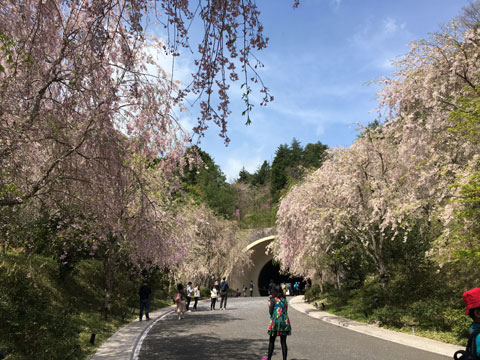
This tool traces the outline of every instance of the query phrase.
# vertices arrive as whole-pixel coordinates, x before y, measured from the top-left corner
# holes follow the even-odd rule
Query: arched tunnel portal
[[[231,276],[230,283],[231,289],[236,290],[237,288],[241,290],[245,285],[248,289],[251,279],[254,284],[253,296],[264,296],[268,295],[268,288],[271,281],[275,283],[293,283],[298,280],[301,284],[302,289],[303,287],[303,278],[294,277],[289,274],[283,274],[280,270],[280,265],[273,260],[273,255],[269,252],[267,252],[267,246],[277,237],[273,235],[271,236],[265,237],[252,242],[245,249],[245,251],[251,251],[251,258],[253,265],[242,274],[235,274]]]

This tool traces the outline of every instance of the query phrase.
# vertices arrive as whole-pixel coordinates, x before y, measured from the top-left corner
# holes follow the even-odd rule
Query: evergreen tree
[[[220,168],[214,161],[209,154],[197,147],[195,148],[203,161],[203,165],[189,170],[187,166],[185,170],[184,184],[187,192],[191,194],[198,200],[205,203],[219,215],[230,217],[235,213],[236,193],[234,189],[226,182],[226,178]]]
[[[252,175],[244,168],[246,167],[242,167],[242,168],[239,173],[239,176],[237,181],[243,183],[250,183],[251,179],[252,179]]]
[[[319,141],[318,143],[312,144],[310,143],[306,145],[303,151],[303,155],[302,160],[303,166],[307,168],[319,168],[322,164],[325,159],[328,146],[323,144]]]
[[[293,138],[292,142],[290,146],[291,153],[290,154],[290,159],[291,163],[290,166],[294,166],[298,165],[301,161],[303,153],[303,149],[300,142],[294,138]]]
[[[268,162],[264,161],[263,163],[258,169],[253,176],[251,181],[252,185],[264,185],[268,182],[270,181],[271,173],[271,168]]]
[[[275,157],[272,163],[271,174],[271,180],[270,191],[272,198],[272,202],[275,203],[279,200],[281,190],[284,189],[287,184],[287,179],[286,170],[291,164],[292,155],[289,146],[286,144],[284,144],[279,146],[275,154]]]

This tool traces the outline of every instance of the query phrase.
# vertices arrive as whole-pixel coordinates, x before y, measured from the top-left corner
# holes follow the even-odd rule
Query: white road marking
[[[132,360],[138,360],[139,358],[139,354],[144,340],[147,336],[152,327],[159,321],[163,319],[174,312],[175,311],[171,310],[158,318],[147,327],[142,334],[136,345],[134,352],[132,356]]]

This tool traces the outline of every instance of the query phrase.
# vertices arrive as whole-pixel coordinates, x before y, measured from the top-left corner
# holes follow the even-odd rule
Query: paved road
[[[201,304],[198,312],[186,314],[185,319],[179,321],[173,313],[155,324],[144,341],[139,356],[139,360],[210,360],[217,359],[258,360],[267,353],[268,337],[266,330],[268,322],[267,298],[229,298],[228,310],[209,311],[205,303]],[[450,358],[390,342],[355,332],[317,320],[290,308],[289,313],[292,324],[292,335],[287,338],[289,350],[288,360],[342,360],[346,359],[377,360],[445,360]],[[277,340],[276,353],[273,357],[274,360],[282,359],[279,340]]]

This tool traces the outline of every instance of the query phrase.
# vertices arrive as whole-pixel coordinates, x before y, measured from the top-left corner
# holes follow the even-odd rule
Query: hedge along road
[[[267,330],[268,320],[267,297],[245,298],[229,298],[227,310],[217,310],[209,312],[209,304],[201,302],[198,312],[187,313],[184,320],[177,320],[175,313],[167,316],[153,326],[144,340],[139,353],[139,360],[193,360],[229,359],[242,360],[258,360],[267,354],[268,338]],[[372,337],[318,320],[301,313],[290,307],[289,314],[292,324],[292,335],[287,338],[289,360],[342,360],[346,359],[379,360],[445,360],[451,358]],[[279,340],[277,337],[273,360],[282,359]]]

